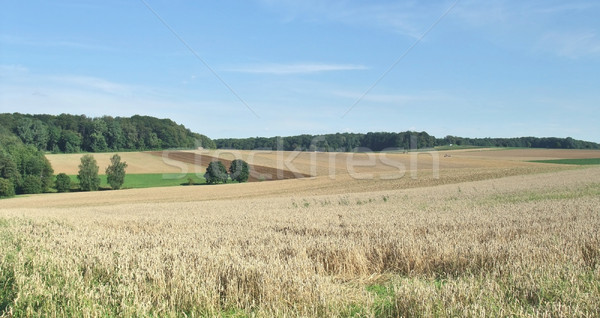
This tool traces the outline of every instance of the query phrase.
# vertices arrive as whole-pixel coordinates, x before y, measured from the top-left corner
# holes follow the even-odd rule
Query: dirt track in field
[[[259,165],[249,164],[250,175],[248,181],[253,182],[273,180],[280,180],[301,178],[308,177],[304,173],[296,172]],[[160,157],[167,157],[168,159],[202,167],[206,167],[213,161],[221,161],[228,168],[231,164],[232,160],[210,156],[208,155],[189,152],[170,152],[166,154],[161,151],[149,152],[149,154]]]

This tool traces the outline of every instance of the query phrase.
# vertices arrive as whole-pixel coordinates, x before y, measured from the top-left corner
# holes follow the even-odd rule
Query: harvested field
[[[128,163],[127,172],[133,174],[156,173],[179,173],[184,169],[190,172],[195,172],[196,168],[192,165],[181,164],[175,165],[169,161],[146,152],[118,152],[119,156],[121,156],[121,160]],[[69,175],[76,175],[79,170],[80,159],[84,154],[48,154],[46,156],[52,165],[55,174],[61,173],[65,173]],[[110,158],[116,153],[94,153],[93,155],[97,162],[99,167],[99,173],[103,174],[105,170],[110,164]]]
[[[465,149],[467,150],[435,151],[412,153],[342,153],[267,151],[209,150],[183,151],[133,152],[118,153],[128,164],[127,172],[132,174],[153,173],[195,173],[203,175],[209,162],[213,160],[221,160],[228,166],[231,160],[242,159],[254,167],[251,176],[252,180],[278,180],[310,176],[336,176],[368,174],[374,174],[378,176],[396,176],[403,172],[409,174],[416,170],[430,171],[436,167],[440,169],[470,169],[530,167],[537,164],[526,162],[531,160],[585,158],[600,158],[600,151],[586,150],[519,149],[515,150]],[[47,154],[56,174],[62,172],[72,175],[77,174],[82,154]],[[92,155],[97,159],[101,174],[109,164],[112,153],[98,153]]]
[[[563,159],[575,159],[596,158],[600,158],[600,150],[582,150],[560,149],[503,149],[499,150],[491,148],[493,149],[460,150],[451,152],[453,156],[476,158],[511,160],[525,161],[536,160]]]
[[[363,174],[367,174],[384,178],[388,177],[392,178],[401,174],[409,174],[418,171],[431,171],[435,169],[453,170],[458,169],[483,169],[490,168],[494,169],[524,167],[533,167],[538,164],[523,161],[507,160],[500,158],[493,160],[488,158],[450,157],[444,157],[444,152],[429,151],[425,152],[401,153],[357,153],[315,152],[264,151],[212,150],[204,150],[200,151],[186,151],[203,157],[216,158],[227,160],[242,159],[253,165],[262,166],[312,176],[348,176],[360,178]]]
[[[179,162],[198,167],[202,167],[206,169],[210,162],[219,160],[227,167],[229,167],[234,159],[219,158],[200,153],[172,151],[166,152],[150,152],[148,153],[157,157],[166,158],[170,160]],[[248,181],[253,182],[269,180],[281,180],[306,177],[306,175],[298,172],[293,172],[275,167],[263,166],[250,163],[249,165],[250,175]]]

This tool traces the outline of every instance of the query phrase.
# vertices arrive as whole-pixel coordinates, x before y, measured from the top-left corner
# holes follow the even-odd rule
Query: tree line
[[[547,137],[489,138],[469,138],[453,136],[447,136],[443,138],[437,138],[425,132],[404,131],[406,132],[370,132],[365,134],[355,133],[342,133],[318,135],[311,135],[307,134],[287,137],[263,137],[215,139],[214,143],[218,149],[256,150],[257,149],[295,151],[340,151],[353,152],[358,150],[379,151],[387,149],[419,149],[453,145],[462,146],[497,147],[551,148],[558,149],[600,149],[600,144],[587,141],[577,140],[570,137],[565,138]]]
[[[505,138],[468,138],[452,136],[447,136],[438,141],[438,145],[447,145],[451,144],[458,145],[489,147],[513,147],[536,148],[567,149],[600,149],[600,144],[592,142],[574,139],[570,137],[563,138],[551,137],[527,137]]]
[[[191,148],[202,147],[214,150],[215,146],[213,141],[204,135],[193,132],[169,119],[160,119],[148,116],[116,117],[106,116],[94,118],[83,115],[71,115],[67,114],[55,115],[34,115],[15,113],[2,113],[0,117],[0,126],[5,128],[5,134],[11,134],[18,137],[24,144],[33,146],[38,150],[59,153],[157,150],[173,148]]]

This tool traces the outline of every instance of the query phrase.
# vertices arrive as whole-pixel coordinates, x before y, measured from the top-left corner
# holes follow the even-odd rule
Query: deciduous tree
[[[121,157],[116,153],[111,159],[111,163],[106,169],[107,180],[110,185],[112,189],[116,190],[121,188],[124,182],[124,179],[126,174],[125,169],[127,166],[127,162],[121,162]]]
[[[14,185],[11,180],[2,178],[0,178],[0,198],[7,197],[11,197],[15,195],[15,189]]]
[[[101,179],[98,176],[98,172],[99,168],[95,159],[92,155],[86,154],[81,158],[81,162],[79,166],[79,172],[77,177],[79,180],[80,185],[80,189],[84,191],[95,191],[99,189]]]
[[[204,176],[208,184],[225,183],[227,182],[228,176],[227,170],[223,164],[219,161],[212,161],[209,165]]]
[[[56,177],[55,187],[58,192],[69,192],[71,188],[71,180],[69,176],[64,173],[59,173]]]
[[[239,159],[237,159],[233,161],[232,162],[229,169],[231,179],[237,181],[241,183],[247,181],[249,177],[249,167],[247,163],[243,160]]]

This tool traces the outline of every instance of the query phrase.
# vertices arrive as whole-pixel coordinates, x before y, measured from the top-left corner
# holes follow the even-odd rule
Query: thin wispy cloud
[[[263,5],[281,13],[285,22],[289,22],[299,20],[307,22],[321,23],[326,20],[337,23],[382,29],[386,29],[390,31],[414,38],[418,38],[431,20],[438,16],[447,7],[449,3],[428,3],[409,1],[402,1],[384,2],[380,1],[368,2],[338,0],[334,1],[328,1],[308,0],[304,1],[284,0],[259,0]]]
[[[89,41],[79,41],[71,39],[57,38],[51,39],[45,38],[43,39],[29,38],[18,36],[4,34],[0,34],[0,43],[13,46],[13,45],[37,47],[48,48],[60,48],[81,50],[104,51],[117,51],[117,48],[101,44],[93,43]]]
[[[431,100],[438,98],[433,95],[426,95],[418,96],[420,95],[397,94],[369,94],[363,97],[363,101],[368,102],[381,103],[404,104],[413,101]],[[331,93],[335,96],[345,98],[349,100],[355,100],[361,96],[361,94],[356,92],[348,91],[334,91]]]
[[[262,64],[241,66],[228,69],[228,71],[245,73],[268,74],[280,75],[297,74],[304,74],[337,71],[347,71],[366,70],[369,68],[363,65],[349,64],[335,64],[313,63],[278,64],[268,63],[270,64]]]
[[[574,59],[585,57],[600,57],[600,38],[594,31],[568,32],[560,32],[549,32],[542,37],[538,43],[540,49],[553,52],[562,57]]]
[[[581,11],[585,10],[596,9],[600,7],[600,3],[591,1],[585,1],[581,2],[573,1],[568,2],[556,4],[552,4],[548,5],[546,2],[546,6],[537,10],[544,13],[561,14],[571,11]]]
[[[567,3],[544,1],[515,2],[511,1],[499,0],[485,2],[464,0],[456,9],[455,18],[469,28],[475,28],[486,36],[488,40],[505,47],[510,45],[512,49],[547,53],[564,58],[577,58],[587,56],[600,56],[600,40],[593,26],[597,18],[594,13],[600,9],[600,3],[591,1],[575,1]],[[565,18],[576,14],[579,18],[576,20]]]
[[[80,106],[86,105],[95,104],[98,97],[102,95],[101,99],[111,98],[127,100],[134,97],[155,98],[160,98],[166,94],[159,93],[163,90],[155,87],[137,84],[124,83],[99,77],[78,75],[76,74],[46,74],[38,73],[20,65],[0,65],[0,97],[33,95],[38,96],[61,96],[66,100],[70,99],[68,94],[72,94],[80,97],[80,101],[85,101]]]
[[[85,76],[52,76],[47,78],[51,82],[87,90],[92,90],[115,95],[131,95],[136,89],[135,87],[128,85],[114,82],[100,78]]]

